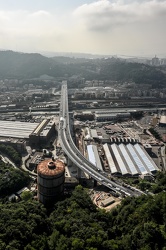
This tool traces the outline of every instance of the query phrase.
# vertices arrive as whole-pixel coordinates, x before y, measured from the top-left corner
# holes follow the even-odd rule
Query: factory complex
[[[159,170],[155,163],[153,161],[145,150],[144,147],[137,143],[135,144],[127,143],[129,144],[116,144],[115,143],[108,145],[109,144],[104,144],[103,146],[110,170],[112,174],[133,175],[133,176],[138,175],[154,174],[155,172]]]
[[[147,129],[152,119],[151,114],[147,117],[143,117],[141,121],[132,118],[132,112],[128,112],[124,111],[114,112],[107,110],[92,112],[87,111],[83,112],[70,112],[70,128],[77,147],[80,151],[96,168],[96,173],[109,178],[115,182],[120,177],[133,177],[147,179],[153,179],[156,172],[161,171],[165,166],[162,160],[162,152],[161,150],[162,144],[153,137]],[[58,136],[58,131],[59,117],[48,115],[41,115],[40,119],[34,118],[29,121],[18,121],[0,120],[0,143],[13,146],[21,152],[27,152],[26,160],[24,163],[27,171],[35,177],[37,182],[35,188],[36,198],[46,206],[50,206],[61,196],[65,193],[70,192],[79,182],[94,188],[106,185],[99,180],[95,181],[95,179],[91,174],[79,169],[77,165],[72,163],[70,159],[63,151]],[[118,202],[116,189],[112,189],[108,196],[95,196],[96,192],[94,190],[94,197],[96,197],[96,204],[100,207],[106,207],[113,206]],[[157,148],[156,159],[152,158],[153,146]],[[164,127],[165,121],[162,116],[159,123]],[[147,127],[143,126],[146,122]]]
[[[26,145],[30,145],[32,148],[37,147],[41,145],[47,144],[47,143],[55,131],[55,121],[51,119],[43,119],[40,123],[38,122],[30,122],[12,121],[8,121],[0,120],[0,143],[13,146],[19,150],[21,152],[25,151],[26,147]]]
[[[38,125],[38,123],[23,122],[17,121],[6,121],[0,120],[0,137],[8,137],[15,138],[28,139],[30,134],[33,132]]]
[[[104,151],[108,164],[110,172],[114,175],[133,176],[152,174],[155,174],[159,169],[151,158],[146,151],[143,146],[138,143],[133,144],[129,143],[125,144],[122,143],[118,144],[113,143],[111,144],[105,143],[103,146]],[[103,169],[98,150],[96,145],[88,145],[87,148],[88,157],[89,161],[93,163],[99,171],[103,171]]]

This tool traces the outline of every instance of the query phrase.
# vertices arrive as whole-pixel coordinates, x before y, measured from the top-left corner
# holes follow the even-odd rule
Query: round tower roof
[[[39,165],[37,167],[37,173],[40,174],[48,176],[52,176],[57,175],[65,171],[65,166],[63,162],[59,160],[53,161],[52,159],[49,159],[45,160],[39,163]]]

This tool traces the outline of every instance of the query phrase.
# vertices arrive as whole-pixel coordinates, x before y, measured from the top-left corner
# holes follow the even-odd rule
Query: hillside
[[[165,86],[166,82],[166,74],[163,69],[157,68],[143,64],[135,63],[128,63],[119,59],[115,58],[110,58],[106,59],[102,58],[95,59],[79,58],[59,57],[48,58],[39,54],[35,53],[21,53],[10,51],[0,51],[0,79],[11,78],[24,79],[28,79],[38,77],[45,74],[50,76],[57,77],[62,77],[66,76],[79,75],[79,76],[89,80],[93,79],[104,80],[131,81],[138,83],[152,84],[153,87],[161,87]]]
[[[31,200],[27,201],[22,201],[18,203],[10,203],[0,204],[1,215],[0,220],[1,231],[0,238],[0,249],[25,250],[70,250],[134,250],[138,249],[143,250],[164,250],[166,242],[165,224],[166,216],[165,202],[166,196],[165,191],[153,196],[142,196],[138,198],[127,198],[123,200],[121,205],[110,212],[106,212],[101,209],[97,209],[92,203],[86,191],[79,185],[70,197],[58,202],[55,206],[51,214],[48,214],[45,208],[39,203]]]
[[[43,72],[48,72],[51,66],[51,60],[39,54],[35,54],[21,53],[10,51],[0,51],[0,77],[1,79],[6,78],[25,78],[36,77],[43,74]]]

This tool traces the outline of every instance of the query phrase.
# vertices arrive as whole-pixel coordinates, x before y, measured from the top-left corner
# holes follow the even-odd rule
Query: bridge
[[[59,130],[58,128],[59,139],[61,146],[64,152],[72,162],[73,163],[81,170],[86,173],[98,182],[107,187],[121,194],[128,196],[138,196],[145,193],[141,191],[132,187],[132,190],[129,188],[122,186],[122,184],[116,180],[110,179],[107,173],[96,168],[96,166],[92,164],[89,160],[85,158],[76,146],[72,138],[70,131],[69,117],[68,106],[68,98],[67,81],[63,81],[62,83],[61,90],[61,98],[59,118]]]

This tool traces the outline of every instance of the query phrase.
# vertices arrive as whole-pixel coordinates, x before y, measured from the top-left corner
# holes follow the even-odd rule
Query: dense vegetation
[[[108,80],[129,81],[133,81],[137,83],[151,84],[154,88],[165,86],[166,79],[166,75],[162,68],[157,68],[150,66],[142,64],[136,63],[128,63],[119,59],[113,58],[106,59],[102,58],[98,59],[87,59],[59,57],[49,58],[43,56],[39,54],[31,54],[21,53],[10,51],[0,51],[0,79],[10,78],[25,79],[29,79],[38,77],[42,75],[46,74],[53,77],[63,77],[77,75],[89,80],[91,79]]]
[[[18,191],[22,188],[29,184],[30,180],[30,178],[28,174],[27,173],[15,168],[9,164],[5,164],[1,159],[0,161],[0,197],[4,197]]]
[[[14,162],[15,164],[19,166],[21,164],[22,158],[18,151],[16,150],[11,146],[7,146],[3,144],[0,144],[0,154],[4,154],[8,156],[10,160]]]
[[[162,172],[158,172],[153,180],[148,180],[139,178],[124,178],[124,182],[132,186],[132,185],[135,186],[143,191],[145,191],[150,192],[155,194],[159,193],[163,191],[166,192],[166,174]]]
[[[4,250],[8,249],[13,250],[71,250],[127,250],[131,249],[134,250],[138,249],[143,250],[165,250],[166,238],[166,211],[165,207],[166,193],[162,192],[154,196],[142,196],[138,198],[127,198],[122,201],[122,204],[111,212],[106,212],[103,210],[97,210],[91,201],[85,190],[79,185],[71,196],[56,204],[53,211],[48,216],[46,211],[42,205],[34,201],[30,201],[17,203],[3,204],[0,205],[0,249]]]
[[[47,58],[39,54],[34,53],[32,54],[25,53],[21,53],[10,51],[1,51],[0,54],[0,75],[1,79],[6,78],[18,78],[18,79],[22,78],[26,78],[40,76],[44,71],[48,71],[51,66],[51,61]]]
[[[42,250],[44,245],[47,241],[46,236],[48,235],[49,227],[48,229],[49,224],[46,213],[44,207],[37,202],[32,202],[28,201],[30,202],[25,202],[5,204],[0,204],[0,214],[1,212],[0,221],[0,249],[3,250],[19,250],[28,249],[26,250],[32,249],[38,249]],[[33,247],[30,246],[35,246]]]
[[[128,63],[120,61],[115,60],[117,61],[112,62],[111,60],[104,60],[106,61],[102,61],[101,66],[100,74],[102,79],[110,79],[122,81],[126,81],[130,80],[134,82],[140,84],[138,83],[151,84],[153,89],[153,87],[156,88],[159,87],[156,85],[163,86],[166,79],[166,75],[161,71],[160,70],[148,65],[137,63]],[[106,77],[110,76],[109,77],[109,78]]]

